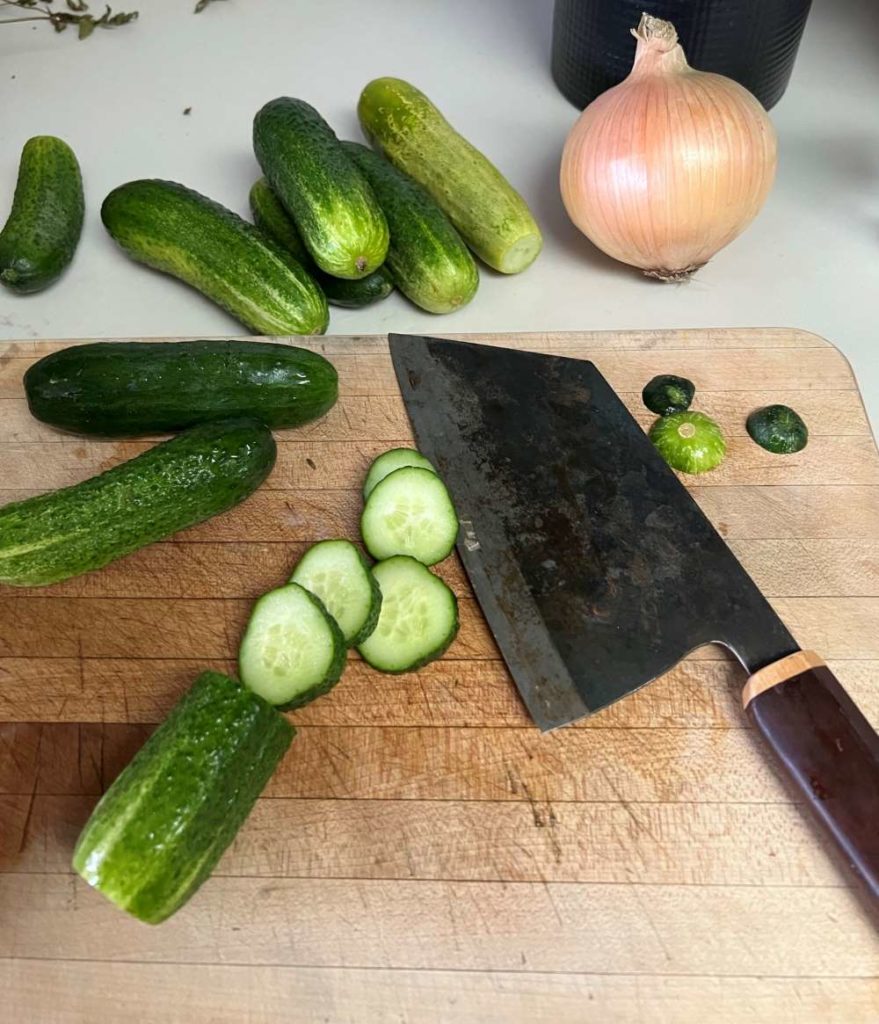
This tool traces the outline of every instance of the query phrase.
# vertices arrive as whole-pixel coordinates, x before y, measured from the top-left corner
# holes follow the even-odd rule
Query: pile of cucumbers
[[[328,303],[355,309],[385,298],[395,288],[422,309],[439,314],[453,312],[473,299],[480,276],[472,252],[489,267],[505,274],[516,274],[531,264],[543,246],[540,231],[526,203],[485,156],[459,135],[428,98],[413,86],[393,77],[369,82],[359,98],[358,113],[363,132],[374,148],[340,140],[318,111],[301,99],[279,97],[263,105],[253,120],[253,149],[263,174],[248,196],[254,223],[178,182],[146,179],[128,182],[111,191],[100,208],[104,226],[121,248],[136,261],[180,279],[217,303],[254,333],[270,335],[323,334],[328,326]],[[53,283],[71,260],[81,233],[84,205],[79,167],[70,148],[60,139],[42,136],[25,145],[12,212],[0,238],[0,281],[16,292],[37,291]]]

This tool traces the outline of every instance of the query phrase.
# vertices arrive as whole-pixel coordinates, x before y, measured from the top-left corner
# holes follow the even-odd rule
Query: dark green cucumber
[[[428,98],[408,82],[394,78],[380,78],[371,82],[363,89],[358,104],[358,116],[365,135],[375,147],[395,165],[425,187],[444,211],[473,251],[491,267],[503,273],[518,273],[534,262],[542,247],[541,233],[525,201],[488,159],[457,132]]]
[[[116,242],[135,260],[169,274],[199,290],[256,333],[272,335],[324,333],[328,323],[327,301],[316,283],[293,257],[252,225],[218,203],[173,181],[137,180],[114,189],[105,199],[100,212],[105,226]]]
[[[251,416],[274,428],[297,427],[326,413],[336,401],[339,383],[334,367],[321,355],[298,347],[264,342],[226,340],[181,342],[101,342],[69,347],[48,355],[30,367],[23,378],[30,412],[39,420],[72,432],[108,437],[164,433],[223,418]]]
[[[256,157],[269,184],[294,220],[299,232],[316,263],[325,272],[339,278],[359,279],[376,270],[384,261],[388,246],[388,227],[384,216],[367,183],[342,148],[333,130],[315,109],[301,100],[281,96],[264,105],[253,120],[253,144]]]
[[[61,139],[51,136],[37,136],[27,141],[21,155],[17,184],[9,217],[0,235],[0,281],[11,290],[23,294],[41,291],[53,283],[71,262],[81,235],[84,215],[84,195],[79,164],[71,148]]]
[[[309,252],[293,221],[273,191],[266,178],[263,177],[254,182],[249,194],[249,204],[254,222],[259,229],[271,237],[280,245],[292,254],[294,258],[311,272],[309,264],[314,265]]]
[[[361,308],[385,297],[393,290],[393,281],[389,272],[384,265],[365,277],[355,280],[337,278],[325,273],[314,263],[293,221],[273,191],[265,178],[260,178],[251,188],[249,199],[254,221],[258,228],[290,252],[317,281],[331,304],[348,308]]]
[[[220,513],[242,501],[262,483],[274,464],[276,449],[270,430],[255,420],[242,418],[200,425],[150,449],[135,458],[76,485],[0,507],[0,582],[16,586],[46,585],[99,568],[124,555]]]
[[[73,867],[85,881],[121,909],[147,923],[158,924],[179,910],[205,881],[240,828],[295,735],[293,727],[264,700],[228,677],[210,671],[201,674],[106,792],[80,834],[73,856]]]
[[[351,142],[343,142],[343,147],[367,180],[388,221],[390,238],[386,263],[399,290],[416,305],[432,313],[449,313],[469,302],[476,293],[479,277],[475,261],[457,231],[427,191],[411,178],[365,146]]]

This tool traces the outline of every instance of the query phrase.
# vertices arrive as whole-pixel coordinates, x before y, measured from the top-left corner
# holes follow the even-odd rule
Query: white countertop
[[[393,75],[409,79],[429,95],[459,130],[495,161],[530,203],[545,233],[545,251],[534,266],[515,279],[484,272],[479,293],[467,308],[443,318],[420,312],[397,295],[365,311],[332,310],[330,333],[440,332],[748,326],[796,326],[819,333],[839,346],[853,364],[874,424],[879,423],[879,339],[876,296],[879,289],[879,139],[876,5],[858,0],[818,0],[812,12],[788,92],[772,113],[780,138],[779,178],[763,212],[749,230],[684,286],[666,285],[645,278],[599,254],[567,221],[557,191],[559,149],[577,113],[557,91],[549,75],[551,0],[449,0],[409,5],[393,0],[225,0],[194,17],[192,0],[122,0],[114,9],[141,8],[138,23],[79,42],[73,30],[57,36],[47,25],[0,26],[0,220],[10,203],[21,145],[33,134],[57,134],[71,142],[83,167],[89,213],[76,261],[61,282],[41,295],[24,298],[0,293],[0,339],[235,334],[242,327],[187,287],[137,266],[118,252],[100,224],[98,206],[111,187],[133,178],[159,176],[184,182],[246,215],[248,188],[259,173],[250,145],[251,118],[265,100],[287,93],[315,104],[342,137],[360,138],[354,108],[361,87],[374,76]]]

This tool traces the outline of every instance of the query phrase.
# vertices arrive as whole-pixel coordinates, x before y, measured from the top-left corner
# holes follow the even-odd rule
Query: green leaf
[[[86,38],[92,34],[96,26],[96,23],[93,17],[89,15],[83,15],[78,21],[78,38],[81,40]]]

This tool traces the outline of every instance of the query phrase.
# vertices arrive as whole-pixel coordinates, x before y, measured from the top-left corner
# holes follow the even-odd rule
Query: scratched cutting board
[[[279,436],[278,467],[257,494],[238,509],[91,575],[44,590],[0,590],[0,972],[6,1021],[185,1022],[301,1021],[508,1022],[638,1021],[859,1022],[879,1017],[879,943],[844,878],[837,874],[751,736],[737,702],[743,674],[720,649],[703,648],[663,678],[588,722],[542,737],[526,717],[454,556],[439,569],[461,596],[462,632],[447,657],[414,676],[381,676],[354,659],[334,692],[294,715],[299,736],[215,876],[180,914],[156,929],[126,918],[69,872],[75,836],[98,797],[201,668],[229,669],[252,598],[282,581],[305,546],[320,538],[356,534],[360,480],[374,455],[412,439],[383,337],[333,337],[308,342],[339,368],[341,400],[323,421]],[[804,646],[820,650],[875,724],[879,716],[879,459],[849,365],[833,347],[814,335],[790,330],[472,336],[480,340],[593,359],[646,426],[638,391],[656,372],[682,373],[697,382],[697,406],[720,421],[731,443],[723,468],[690,484],[694,495]],[[0,502],[80,480],[146,448],[147,442],[93,442],[55,433],[27,416],[20,382],[25,367],[64,342],[20,342],[0,348]],[[796,406],[811,427],[807,450],[784,458],[763,453],[744,434],[746,413],[776,400]]]

